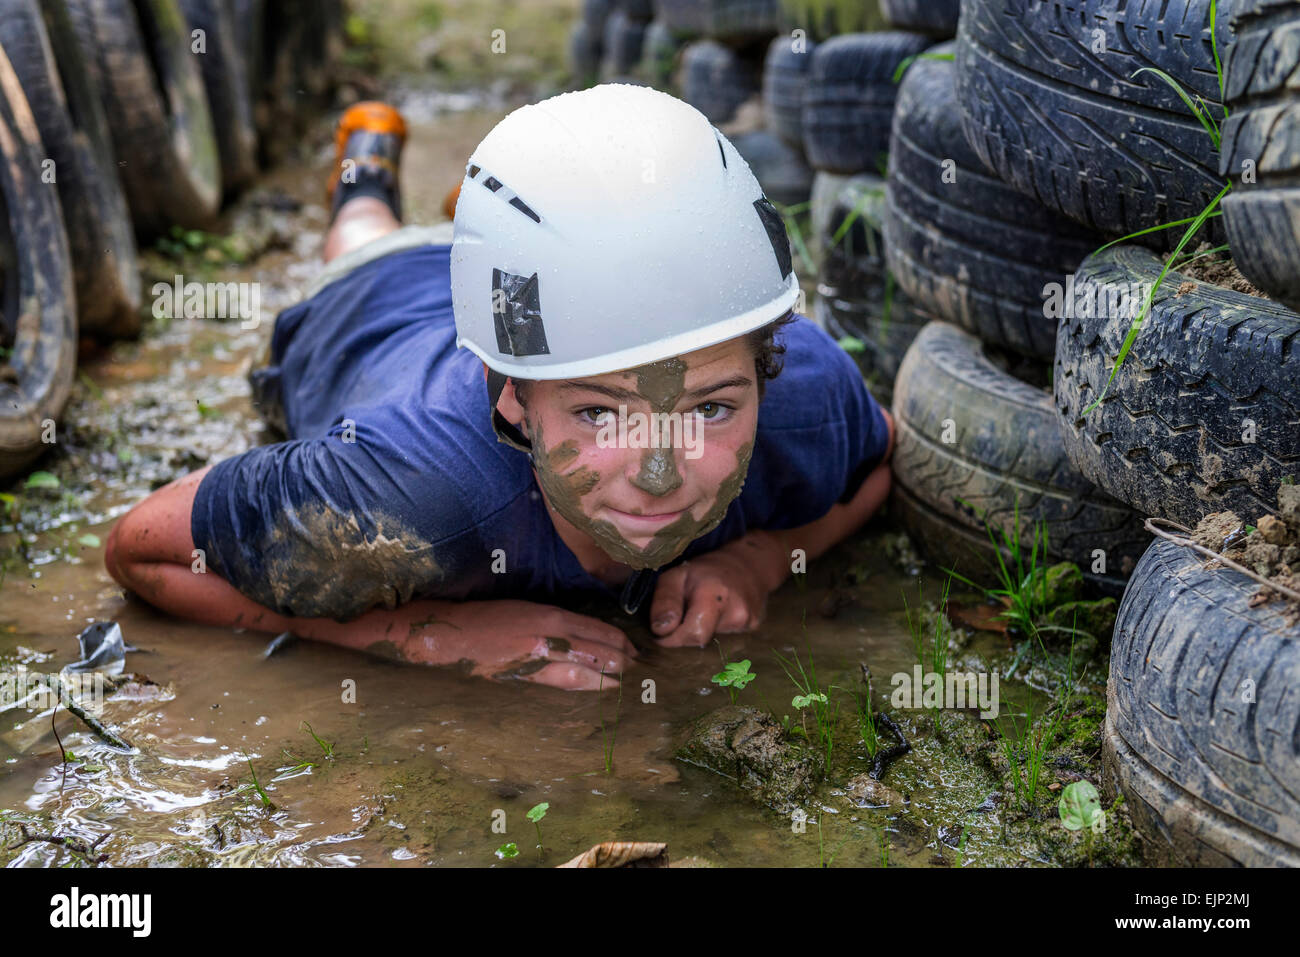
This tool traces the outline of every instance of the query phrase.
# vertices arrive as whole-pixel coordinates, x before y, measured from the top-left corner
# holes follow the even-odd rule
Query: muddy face
[[[636,569],[661,567],[681,554],[690,542],[716,528],[742,488],[752,450],[759,401],[752,353],[744,340],[734,340],[696,352],[621,372],[578,380],[532,382],[523,407],[505,399],[500,411],[531,438],[534,470],[560,534],[581,559],[583,544],[592,543],[611,559]]]

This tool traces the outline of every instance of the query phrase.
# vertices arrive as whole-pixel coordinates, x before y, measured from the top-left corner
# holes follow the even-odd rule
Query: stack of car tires
[[[1064,284],[1076,266],[1102,241],[999,179],[967,143],[962,126],[951,43],[913,62],[903,79],[894,116],[883,218],[886,258],[890,271],[912,304],[938,320],[922,330],[902,360],[894,387],[896,505],[905,525],[930,557],[972,579],[989,580],[997,563],[993,545],[1012,538],[1027,551],[1045,534],[1049,559],[1075,561],[1098,590],[1118,595],[1148,540],[1139,515],[1095,486],[1070,461],[1050,391],[1048,364],[1055,350],[1056,321],[1044,308],[1044,290]]]
[[[341,2],[268,4],[243,0],[0,0],[0,478],[26,469],[49,446],[74,376],[79,334],[107,340],[139,332],[141,287],[136,242],[149,242],[172,227],[209,228],[223,201],[251,183],[269,142],[287,144],[308,103],[319,104],[328,91],[342,31]]]
[[[1045,297],[1056,319],[1051,402],[1059,440],[1074,473],[1126,508],[1191,529],[1210,513],[1235,512],[1246,536],[1266,517],[1281,529],[1279,489],[1300,479],[1300,227],[1300,5],[1296,0],[1168,0],[1157,5],[1087,0],[1070,5],[964,0],[956,50],[957,97],[967,142],[984,165],[1015,191],[1114,244],[1086,254],[1064,284]],[[1153,860],[1201,864],[1300,864],[1300,756],[1294,738],[1300,723],[1300,630],[1295,613],[1252,577],[1205,558],[1181,543],[1160,538],[1146,548],[1127,584],[1113,637],[1104,753],[1105,785],[1123,792]],[[1202,242],[1229,249],[1238,274],[1198,269],[1187,256]],[[1175,264],[1165,262],[1183,240],[1189,221],[1206,222]],[[1169,79],[1203,112],[1197,117]],[[1300,560],[1290,572],[1300,584]]]
[[[894,377],[907,346],[928,318],[896,283],[886,263],[882,227],[884,183],[900,70],[934,43],[927,35],[896,31],[833,36],[818,45],[811,58],[803,94],[802,131],[805,150],[815,171],[811,200],[811,254],[819,275],[813,316],[855,356],[874,395],[883,402],[890,401]]]

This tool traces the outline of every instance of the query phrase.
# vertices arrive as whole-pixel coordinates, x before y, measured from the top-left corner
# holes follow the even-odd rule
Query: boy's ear
[[[526,415],[525,409],[518,399],[513,379],[507,379],[501,391],[496,404],[497,411],[512,425],[519,427],[524,422]]]
[[[531,445],[518,427],[525,421],[525,412],[517,397],[513,381],[502,374],[490,369],[485,363],[484,369],[490,403],[493,426],[499,441],[525,452],[531,452]]]

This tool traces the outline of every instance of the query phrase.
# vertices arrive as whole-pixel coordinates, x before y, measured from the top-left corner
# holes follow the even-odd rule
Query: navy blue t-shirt
[[[450,245],[437,245],[393,253],[364,265],[278,316],[273,336],[271,365],[262,378],[280,398],[290,440],[250,450],[215,465],[197,488],[191,519],[192,536],[208,565],[247,597],[284,615],[350,619],[377,605],[390,608],[417,598],[553,600],[566,593],[616,594],[585,571],[554,530],[525,453],[499,442],[493,430],[483,365],[469,350],[457,349],[450,288]],[[766,385],[748,477],[718,528],[690,544],[682,559],[715,549],[753,529],[784,529],[811,523],[854,492],[887,449],[887,425],[850,357],[817,325],[802,316],[784,328],[784,371]]]

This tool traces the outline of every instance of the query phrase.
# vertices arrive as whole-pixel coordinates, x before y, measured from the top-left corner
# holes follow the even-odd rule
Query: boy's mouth
[[[605,508],[616,524],[630,531],[649,534],[655,532],[680,518],[686,511],[685,509],[668,512],[635,514],[610,507]]]

